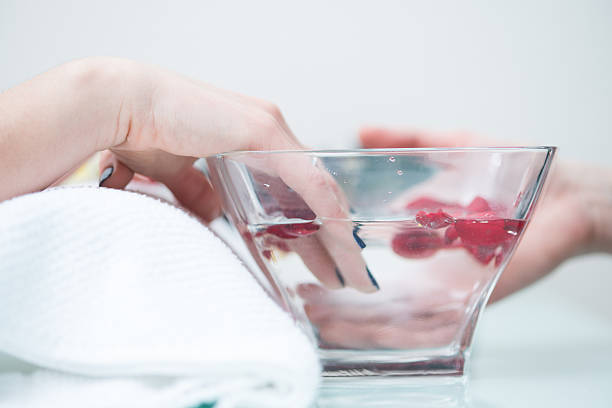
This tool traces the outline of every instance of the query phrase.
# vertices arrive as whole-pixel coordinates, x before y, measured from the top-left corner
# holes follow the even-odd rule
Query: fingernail
[[[359,226],[355,226],[353,230],[353,236],[355,240],[362,250],[363,249],[367,246],[366,245],[365,242],[358,236]]]
[[[104,185],[103,184],[112,174],[114,170],[115,169],[111,166],[105,168],[101,175],[100,174],[99,185],[100,187]]]
[[[368,267],[366,265],[366,269],[368,276],[370,279],[372,283],[376,288],[378,290],[380,290],[380,288],[376,280],[371,273]]]
[[[339,281],[344,288],[345,285],[345,281],[343,277],[338,268],[335,268],[335,272],[337,277]]]

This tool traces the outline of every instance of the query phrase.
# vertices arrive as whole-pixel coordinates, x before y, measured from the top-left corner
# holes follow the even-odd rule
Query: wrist
[[[599,181],[599,186],[595,188],[590,199],[590,205],[592,209],[591,217],[593,228],[593,239],[591,245],[592,252],[605,252],[612,253],[612,169],[600,167],[593,169],[596,177]]]
[[[135,63],[131,61],[117,58],[105,57],[89,57],[67,63],[63,68],[63,72],[67,79],[68,87],[73,96],[74,112],[78,112],[76,120],[81,121],[79,128],[84,131],[84,137],[89,137],[95,151],[100,151],[119,145],[125,141],[129,132],[134,114],[133,109],[137,99],[135,87],[138,83],[135,79]]]
[[[576,214],[570,215],[580,217],[584,223],[586,233],[581,235],[579,253],[604,252],[612,253],[612,169],[601,166],[588,165],[565,162],[562,167],[566,186],[565,193],[575,204]]]

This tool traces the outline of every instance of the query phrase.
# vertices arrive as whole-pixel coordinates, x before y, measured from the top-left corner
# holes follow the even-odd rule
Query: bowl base
[[[375,351],[343,350],[330,350],[320,349],[319,353],[323,366],[323,377],[360,377],[383,376],[451,376],[460,377],[464,375],[466,358],[465,353],[461,352],[451,353],[418,353],[402,351]],[[431,352],[436,350],[427,350]]]

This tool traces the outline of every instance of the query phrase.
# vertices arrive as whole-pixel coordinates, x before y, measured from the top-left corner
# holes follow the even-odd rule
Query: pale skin
[[[104,187],[124,188],[136,172],[166,184],[181,203],[205,221],[210,221],[220,214],[219,201],[205,176],[191,166],[196,158],[233,150],[291,150],[304,148],[292,133],[277,107],[269,102],[223,90],[152,66],[115,58],[90,58],[65,64],[0,94],[0,201],[47,188],[96,151],[105,151],[100,165]],[[548,273],[565,260],[577,255],[598,251],[612,252],[612,172],[608,169],[559,162],[550,177],[550,187],[525,236],[493,296],[497,300],[529,284]],[[299,255],[326,261],[313,272],[330,290],[345,284],[366,293],[378,290],[363,271],[365,264],[350,232],[330,226],[321,236],[314,253],[305,250]],[[487,141],[460,134],[438,134],[365,128],[360,135],[364,147],[418,147],[492,145]],[[340,214],[347,210],[336,202],[326,202],[327,193],[319,196],[306,186],[326,183],[325,176],[308,174],[308,179],[321,178],[300,189],[300,185],[291,185],[314,210]],[[338,282],[334,270],[336,265],[342,266],[347,258],[352,262],[343,272],[345,283]],[[305,179],[287,172],[285,182]],[[334,234],[348,236],[347,241],[337,240]],[[283,163],[277,163],[282,174]]]
[[[223,90],[152,66],[114,58],[90,58],[65,64],[1,94],[0,101],[0,200],[43,189],[52,184],[96,151],[105,151],[100,167],[103,187],[124,188],[136,172],[163,183],[171,190],[179,202],[206,222],[220,215],[219,201],[206,177],[192,166],[196,158],[233,150],[295,150],[304,148],[291,132],[278,108],[273,103]],[[323,260],[312,271],[327,288],[334,289],[349,286],[365,293],[377,292],[378,288],[367,272],[359,245],[353,239],[352,230],[348,224],[324,224],[317,238],[317,243],[297,252],[311,264],[317,259]],[[298,162],[276,161],[269,163],[287,184],[300,194],[313,211],[336,218],[347,218],[348,209],[334,192],[331,176]],[[342,281],[336,273],[336,267],[342,272]],[[329,188],[319,192],[316,186]]]

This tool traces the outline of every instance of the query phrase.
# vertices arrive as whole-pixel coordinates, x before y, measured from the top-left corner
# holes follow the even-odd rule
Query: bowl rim
[[[555,152],[559,148],[556,146],[548,146],[543,145],[539,146],[493,146],[471,147],[403,148],[385,148],[367,149],[363,148],[351,149],[291,149],[269,150],[240,150],[217,153],[206,157],[209,158],[230,158],[238,156],[253,155],[272,155],[295,154],[330,156],[385,155],[393,154],[398,155],[404,155],[414,153],[443,153],[466,152],[502,153],[540,151],[551,153]]]

